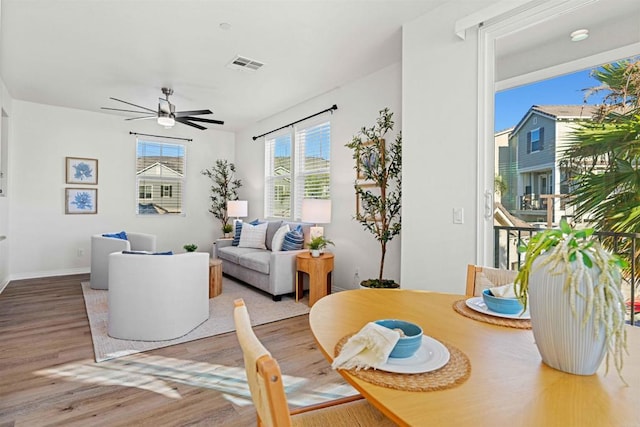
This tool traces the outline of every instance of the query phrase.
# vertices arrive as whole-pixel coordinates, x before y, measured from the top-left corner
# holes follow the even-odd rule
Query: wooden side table
[[[209,262],[209,299],[219,295],[222,291],[222,260],[213,258]]]
[[[309,252],[304,252],[296,255],[296,302],[303,294],[303,273],[309,274],[309,300],[308,304],[310,307],[321,298],[331,293],[332,277],[332,273],[334,266],[334,253],[326,253],[322,254],[318,257],[312,257]]]

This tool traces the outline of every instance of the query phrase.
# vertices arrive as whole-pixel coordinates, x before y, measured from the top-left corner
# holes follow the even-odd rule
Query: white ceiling
[[[202,117],[224,120],[225,126],[210,125],[225,130],[237,130],[401,60],[401,25],[440,5],[446,0],[358,0],[291,1],[115,0],[1,0],[1,18],[0,73],[13,98],[34,102],[93,111],[103,111],[100,107],[129,108],[108,98],[113,97],[155,109],[163,87],[174,88],[171,100],[178,110],[211,109],[215,115]],[[257,72],[231,70],[225,66],[238,54],[263,62],[265,66]],[[221,23],[230,23],[231,29],[225,31],[220,28]]]
[[[461,2],[473,0],[304,0],[286,1],[264,0],[1,0],[0,73],[13,98],[39,103],[102,112],[101,107],[128,108],[108,98],[113,97],[155,109],[163,87],[173,88],[175,92],[171,99],[178,110],[211,109],[215,115],[206,117],[226,121],[224,126],[210,125],[225,130],[237,130],[401,60],[401,26],[447,1]],[[569,14],[549,17],[546,21],[500,39],[496,43],[498,80],[640,41],[640,0],[599,0]],[[257,72],[231,70],[225,66],[238,54],[263,62],[265,66]],[[569,32],[582,27],[590,28],[591,37],[582,43],[568,42]],[[220,23],[230,23],[231,29],[221,30]]]

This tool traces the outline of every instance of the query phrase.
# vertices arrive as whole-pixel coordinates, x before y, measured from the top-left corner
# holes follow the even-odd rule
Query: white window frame
[[[278,133],[274,133],[272,136],[265,138],[265,167],[264,216],[267,218],[280,218],[295,221],[301,221],[301,212],[302,200],[304,197],[304,184],[306,176],[327,173],[329,176],[329,187],[325,198],[330,198],[331,187],[330,183],[331,179],[331,118],[321,117],[299,123],[286,131]],[[291,159],[290,172],[288,176],[290,180],[290,192],[289,196],[290,208],[289,215],[285,217],[275,216],[272,207],[273,202],[271,199],[271,182],[277,177],[273,173],[274,160],[271,156],[274,151],[268,144],[274,144],[277,139],[288,135],[290,139],[290,151]],[[303,152],[301,135],[303,131],[326,123],[329,127],[329,132],[328,163],[326,168],[309,170],[305,170],[305,164],[299,157]],[[275,195],[275,187],[273,190]]]
[[[162,215],[181,216],[186,216],[186,209],[185,196],[187,184],[186,179],[187,157],[187,148],[185,144],[165,140],[159,137],[137,137],[135,147],[135,178],[136,188],[135,209],[136,215],[148,217],[149,216],[162,216],[139,211],[139,201],[146,200],[178,199],[179,212],[166,212]],[[141,177],[138,173],[138,155],[140,144],[158,145],[161,153],[165,150],[177,150],[182,153],[182,171],[174,171],[176,175],[172,177],[163,177],[161,174],[159,177],[149,176]],[[174,187],[172,192],[177,195],[174,197],[168,197],[163,195],[163,185],[170,185]],[[145,197],[140,199],[140,187],[145,186]],[[152,186],[151,194],[151,198],[146,197],[147,194],[146,187]],[[154,190],[155,185],[156,180],[158,188]],[[170,182],[170,184],[165,183]]]
[[[478,212],[482,212],[483,216],[478,219],[476,229],[476,265],[493,265],[493,205],[494,183],[494,112],[495,108],[494,101],[495,92],[519,86],[585,69],[593,66],[637,55],[640,50],[640,43],[625,46],[613,50],[567,62],[562,64],[500,81],[495,81],[495,49],[496,39],[519,31],[523,28],[534,25],[587,4],[591,0],[575,0],[568,2],[557,3],[551,2],[532,2],[531,8],[515,15],[504,18],[497,18],[495,22],[484,22],[478,31],[478,98],[477,205]]]
[[[540,127],[533,129],[529,132],[531,133],[530,142],[531,153],[537,152],[541,151],[540,146]],[[536,143],[536,149],[534,149],[534,143]],[[536,139],[534,139],[534,132],[536,136]]]
[[[153,186],[151,185],[146,185],[142,184],[144,185],[139,185],[139,193],[138,198],[144,200],[149,199],[153,199]],[[142,188],[142,197],[140,197],[140,188]],[[147,198],[147,194],[149,195]]]

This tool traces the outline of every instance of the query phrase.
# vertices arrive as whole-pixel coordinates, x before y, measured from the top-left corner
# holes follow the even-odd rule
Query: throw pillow
[[[125,231],[122,231],[118,233],[107,233],[101,235],[104,237],[115,238],[124,240],[128,240],[127,236]]]
[[[284,243],[285,236],[290,230],[289,226],[285,224],[280,227],[275,233],[272,241],[271,246],[273,252],[282,251],[283,241]]]
[[[267,223],[262,223],[257,225],[253,225],[250,223],[243,223],[242,228],[241,234],[240,236],[239,247],[249,248],[266,249],[265,240],[266,233],[268,225]]]
[[[273,250],[272,245],[273,239],[277,230],[281,227],[282,223],[281,219],[276,221],[269,221],[268,224],[265,243],[268,250]]]
[[[236,221],[235,232],[234,237],[232,242],[232,246],[239,246],[240,239],[242,230],[242,226],[244,223],[240,221],[238,221],[237,223]],[[261,222],[257,219],[253,220],[249,224],[253,225],[257,225]]]
[[[286,233],[282,247],[282,251],[299,250],[303,248],[304,241],[304,237],[301,226],[298,226],[297,228]]]

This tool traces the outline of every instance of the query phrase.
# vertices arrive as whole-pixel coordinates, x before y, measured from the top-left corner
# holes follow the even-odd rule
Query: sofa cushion
[[[233,239],[232,244],[232,246],[238,246],[239,244],[241,234],[242,226],[243,222],[238,221],[236,222],[235,223],[235,230]]]
[[[281,226],[282,225],[282,221],[280,220],[276,220],[278,221],[269,221],[268,224],[265,240],[266,249],[271,250],[272,250],[272,242],[275,235],[277,231]]]
[[[217,254],[218,258],[237,264],[240,264],[240,257],[247,254],[255,252],[265,252],[267,251],[253,248],[242,248],[235,246],[228,246],[217,249]]]
[[[239,264],[244,267],[265,274],[269,274],[270,270],[270,252],[265,250],[266,251],[258,251],[245,254],[239,257]]]
[[[303,227],[299,226],[294,229],[286,233],[282,247],[282,250],[285,251],[297,250],[302,249],[304,242],[304,236],[302,232],[302,228]]]
[[[275,234],[272,241],[272,251],[275,252],[281,251],[284,241],[285,236],[290,230],[289,226],[285,224],[280,227]]]
[[[266,240],[266,234],[268,223],[262,223],[257,225],[253,225],[250,223],[244,223],[242,227],[242,231],[240,236],[239,247],[263,249],[266,249],[265,238]]]

